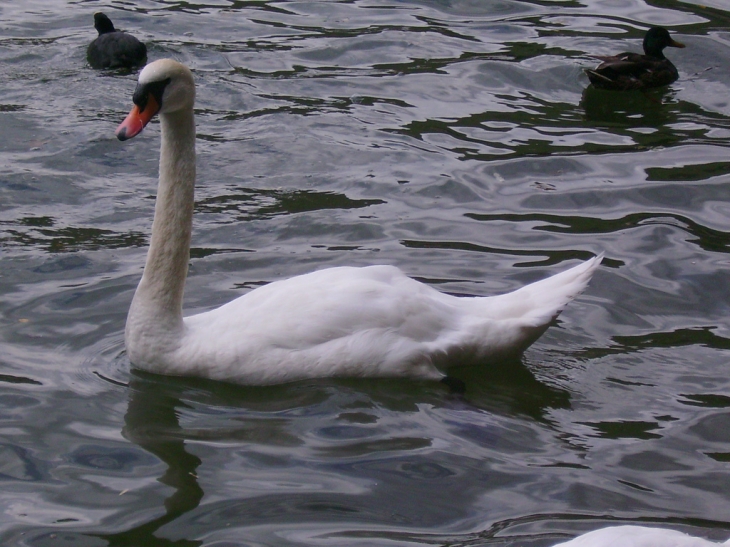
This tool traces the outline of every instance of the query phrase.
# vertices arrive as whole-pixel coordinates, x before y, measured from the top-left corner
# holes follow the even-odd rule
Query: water
[[[46,0],[0,4],[0,311],[3,349],[0,361],[0,535],[3,545],[44,546],[373,546],[457,545],[544,546],[605,524],[636,522],[669,526],[716,540],[730,537],[729,243],[730,17],[724,2],[533,2],[470,0],[284,2],[215,0],[204,4],[168,1],[111,2]],[[206,310],[263,283],[329,266],[390,263],[450,294],[488,295],[513,289],[604,251],[607,257],[589,288],[518,363],[456,373],[469,386],[463,399],[429,382],[322,380],[259,389],[130,373],[122,336],[127,307],[141,272],[153,209],[159,136],[157,123],[131,142],[119,143],[112,134],[130,107],[136,73],[91,71],[85,64],[85,47],[93,39],[92,14],[99,9],[149,44],[150,58],[173,57],[192,66],[197,80],[199,182],[186,310]],[[582,69],[596,64],[589,56],[639,48],[643,28],[662,23],[689,47],[667,52],[680,70],[680,82],[650,94],[590,92]]]

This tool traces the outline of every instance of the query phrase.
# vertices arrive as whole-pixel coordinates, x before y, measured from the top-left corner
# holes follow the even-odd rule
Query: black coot
[[[147,54],[146,46],[133,36],[129,34],[115,29],[113,23],[105,14],[98,12],[94,14],[94,25],[99,35],[87,48],[87,60],[91,67],[96,69],[113,68],[130,68],[142,65],[146,62]]]

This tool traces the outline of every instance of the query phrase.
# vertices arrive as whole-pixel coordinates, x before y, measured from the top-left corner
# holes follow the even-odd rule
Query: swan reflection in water
[[[470,388],[466,395],[454,394],[445,387],[421,381],[372,379],[316,380],[269,387],[246,387],[197,379],[173,378],[140,372],[131,372],[128,405],[123,433],[128,440],[159,459],[165,467],[157,480],[173,490],[158,510],[152,506],[159,497],[151,494],[128,517],[131,524],[124,532],[86,534],[106,541],[111,547],[136,547],[143,545],[194,547],[204,544],[204,540],[167,538],[185,536],[191,538],[231,526],[230,533],[247,535],[247,527],[276,529],[301,523],[305,526],[337,520],[336,532],[329,532],[345,539],[371,525],[379,527],[394,524],[395,531],[368,532],[386,540],[403,533],[391,514],[374,514],[366,509],[390,499],[407,499],[411,508],[398,507],[402,514],[428,512],[429,508],[418,501],[433,493],[433,483],[416,476],[402,479],[391,474],[397,465],[380,470],[368,465],[378,458],[376,445],[359,436],[322,438],[326,445],[312,448],[313,436],[322,435],[338,417],[359,408],[377,416],[391,414],[404,423],[419,419],[413,416],[424,411],[433,416],[442,413],[450,434],[484,449],[499,451],[515,419],[524,423],[541,422],[548,428],[552,409],[571,409],[569,392],[540,382],[521,361],[490,368],[485,376],[483,367],[469,367],[457,371]],[[186,443],[197,440],[227,444],[226,450],[240,451],[246,446],[274,445],[285,460],[306,459],[307,472],[319,466],[306,453],[326,451],[320,463],[327,477],[353,481],[377,479],[366,495],[332,489],[324,481],[317,490],[253,493],[242,488],[240,496],[211,491],[222,499],[200,506],[205,492],[197,475],[202,459],[188,451]],[[419,454],[439,440],[439,428],[420,429],[421,445],[390,447],[388,459],[403,461],[413,468]],[[440,494],[447,498],[462,495],[454,511],[473,506],[481,495],[490,494],[478,488],[464,490],[462,481],[442,480]],[[500,523],[491,523],[490,530],[497,530],[501,541],[509,541],[509,529],[542,520],[555,521],[556,515],[550,514],[528,515]],[[558,545],[563,534],[524,535],[515,536],[516,544]],[[180,424],[181,411],[191,414],[184,422],[195,422],[196,408],[208,407],[210,412],[197,413],[200,419],[212,415],[233,426]],[[261,469],[245,468],[223,470],[235,474],[240,482],[262,480]],[[447,463],[428,453],[423,458],[432,471]],[[297,469],[274,470],[277,475],[296,481]],[[607,527],[603,535],[624,533],[625,528]],[[416,441],[413,431],[398,430],[398,434]],[[453,521],[459,515],[439,515],[437,521]],[[433,542],[438,536],[423,532],[423,541]],[[362,458],[352,449],[365,446]],[[413,492],[398,493],[407,483]],[[417,531],[407,532],[411,539],[420,537]],[[341,453],[348,463],[344,468],[339,462]],[[157,515],[141,523],[139,519],[150,514]],[[453,534],[442,537],[444,543],[454,539]],[[215,478],[210,487],[225,483]],[[572,524],[581,517],[571,516]],[[345,515],[340,509],[351,509]]]
[[[164,514],[122,532],[106,534],[87,534],[106,540],[110,547],[133,547],[150,544],[183,547],[196,547],[204,542],[196,540],[163,540],[155,535],[159,529],[198,507],[204,495],[195,472],[202,462],[200,458],[188,452],[185,446],[186,435],[179,422],[178,408],[185,405],[177,393],[153,375],[132,373],[130,378],[128,407],[122,432],[125,438],[158,458],[167,468],[157,481],[172,488],[173,492],[164,502]]]
[[[458,375],[469,385],[467,395],[455,394],[443,385],[405,379],[327,379],[298,382],[281,386],[249,387],[191,378],[175,378],[137,371],[130,372],[128,407],[124,420],[123,437],[154,456],[165,466],[157,481],[173,489],[162,507],[153,507],[157,494],[143,497],[144,510],[137,509],[129,515],[131,525],[121,532],[87,535],[106,540],[110,546],[169,545],[192,547],[203,544],[199,540],[165,539],[180,533],[180,527],[188,527],[187,537],[195,537],[189,525],[205,494],[197,474],[202,459],[188,451],[187,443],[196,440],[215,442],[240,440],[240,444],[276,445],[296,458],[306,440],[290,427],[295,420],[310,420],[318,435],[324,424],[338,423],[339,416],[361,406],[373,412],[398,413],[407,422],[423,408],[455,410],[447,415],[451,432],[479,444],[491,443],[496,447],[501,442],[502,428],[497,425],[489,432],[472,420],[481,414],[545,421],[550,409],[571,407],[568,392],[539,382],[523,363],[516,361],[492,367],[469,367],[458,370]],[[221,513],[234,516],[225,520],[233,526],[256,526],[256,515],[266,507],[277,506],[274,512],[286,518],[293,505],[332,504],[339,506],[366,504],[373,501],[356,499],[360,495],[328,490],[324,484],[322,492],[298,494],[265,493],[251,497],[250,492],[213,504],[204,511],[212,519],[222,519]],[[180,422],[181,411],[201,405],[212,408],[218,417],[222,409],[233,409],[227,416],[234,416],[233,426],[186,426]],[[439,432],[421,431],[422,440],[409,431],[401,433],[404,439],[389,434],[389,441],[395,441],[401,459],[411,461],[414,447],[418,452],[434,443]],[[321,464],[326,468],[339,451],[351,458],[353,446],[360,446],[363,438],[326,438],[328,453]],[[378,480],[379,486],[368,495],[379,499],[393,496],[397,485]],[[299,412],[284,420],[281,415],[295,409],[310,409],[303,415]],[[142,523],[138,520],[143,514],[156,516]],[[303,515],[310,520],[326,516]],[[267,512],[266,524],[272,524]]]

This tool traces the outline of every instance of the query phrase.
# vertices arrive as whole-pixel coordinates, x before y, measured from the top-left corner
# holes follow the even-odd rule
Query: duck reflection
[[[623,92],[599,89],[589,86],[583,90],[580,105],[585,113],[585,120],[600,125],[640,126],[657,127],[671,123],[677,119],[677,110],[669,106],[674,96],[673,92],[669,87],[646,92],[638,91],[627,91]]]

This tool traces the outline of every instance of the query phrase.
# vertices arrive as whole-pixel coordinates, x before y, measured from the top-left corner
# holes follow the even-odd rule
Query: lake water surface
[[[0,540],[6,546],[547,546],[590,529],[614,523],[658,524],[714,539],[730,538],[730,9],[724,1],[505,0],[179,1],[30,0],[0,3]],[[130,108],[136,73],[93,71],[85,63],[85,47],[95,36],[92,14],[100,9],[148,44],[150,60],[170,56],[191,66],[197,79],[198,188],[186,311],[206,310],[265,283],[329,266],[386,263],[451,294],[486,295],[512,290],[605,251],[607,257],[590,286],[519,362],[456,371],[468,388],[462,398],[432,383],[400,380],[321,380],[259,388],[131,373],[123,342],[124,319],[145,258],[155,193],[160,125],[153,123],[136,139],[120,144],[113,132]],[[648,94],[590,90],[583,69],[597,64],[590,56],[640,49],[644,29],[653,24],[665,25],[687,48],[666,51],[681,72],[678,83]]]

